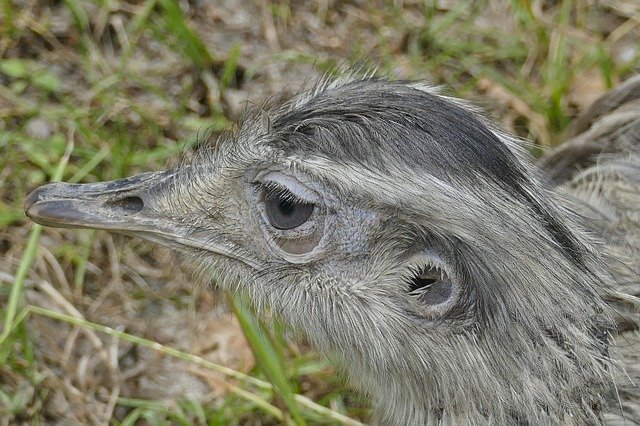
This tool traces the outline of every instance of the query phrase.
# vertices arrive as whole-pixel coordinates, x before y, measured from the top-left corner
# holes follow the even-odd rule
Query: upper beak
[[[176,172],[172,171],[146,173],[118,180],[88,184],[53,183],[38,188],[29,194],[25,201],[26,214],[34,221],[45,226],[89,228],[103,229],[133,234],[165,243],[168,236],[177,237],[182,233],[162,211],[158,206],[158,198],[170,183]]]
[[[52,183],[38,188],[28,195],[25,201],[26,214],[37,223],[47,226],[104,229],[134,235],[179,250],[193,249],[206,251],[238,260],[254,268],[259,267],[256,262],[241,254],[238,247],[225,239],[210,228],[201,228],[185,218],[191,217],[189,213],[176,211],[177,203],[167,201],[175,188],[177,171],[146,173],[118,180],[89,184]]]

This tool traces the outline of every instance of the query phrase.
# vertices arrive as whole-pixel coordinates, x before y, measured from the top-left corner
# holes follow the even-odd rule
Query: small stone
[[[35,139],[46,139],[50,137],[52,133],[52,129],[50,124],[46,121],[40,118],[34,118],[27,123],[25,130],[28,136]]]
[[[244,90],[225,89],[224,94],[224,100],[228,108],[228,112],[231,117],[235,119],[240,117],[247,106],[248,97],[248,93]]]

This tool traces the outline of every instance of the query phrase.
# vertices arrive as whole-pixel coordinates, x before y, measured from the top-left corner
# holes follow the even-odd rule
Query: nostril
[[[144,205],[143,201],[140,197],[134,196],[131,196],[107,202],[106,205],[110,207],[119,213],[124,214],[134,214],[139,212],[143,209]]]

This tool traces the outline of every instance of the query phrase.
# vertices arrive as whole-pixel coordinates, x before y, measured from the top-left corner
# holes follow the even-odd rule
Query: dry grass
[[[543,146],[558,143],[572,116],[599,94],[640,67],[640,8],[634,0],[532,2],[528,1],[468,2],[369,1],[303,3],[229,0],[209,3],[170,0],[122,1],[67,0],[63,2],[1,0],[0,19],[0,312],[5,319],[0,350],[0,423],[223,424],[279,424],[291,409],[268,383],[223,295],[210,288],[193,289],[187,270],[173,266],[168,253],[151,244],[102,232],[47,229],[28,240],[35,228],[22,213],[23,198],[31,189],[52,179],[58,167],[62,181],[89,182],[165,167],[208,132],[219,132],[240,115],[245,101],[257,102],[279,93],[288,94],[320,73],[363,61],[396,78],[428,78],[459,96],[475,99],[512,131]],[[269,331],[277,359],[285,358],[284,374],[294,391],[350,417],[367,419],[366,403],[335,376],[330,367],[302,344],[295,346],[277,326]],[[301,404],[298,422],[327,423],[331,418]],[[251,383],[241,377],[233,379],[193,355],[260,379]],[[113,331],[93,326],[88,322],[109,326]],[[23,292],[20,264],[25,273]],[[69,160],[60,167],[67,150]]]

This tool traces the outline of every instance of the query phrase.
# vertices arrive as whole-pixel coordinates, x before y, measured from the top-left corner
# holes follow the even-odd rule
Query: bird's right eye
[[[266,215],[270,224],[275,228],[281,230],[288,230],[296,228],[302,225],[309,220],[314,210],[314,204],[299,199],[290,192],[281,188],[275,189],[267,188],[264,197],[264,206]]]

